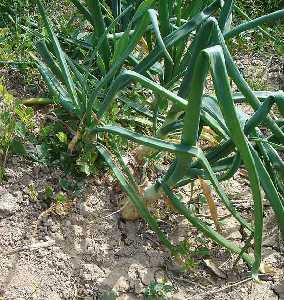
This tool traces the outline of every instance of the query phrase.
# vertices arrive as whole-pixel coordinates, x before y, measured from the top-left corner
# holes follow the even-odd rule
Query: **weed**
[[[176,245],[175,250],[173,253],[173,256],[177,262],[181,267],[181,270],[185,272],[191,270],[195,270],[198,265],[198,259],[210,257],[211,254],[209,249],[205,246],[207,242],[207,240],[204,246],[204,242],[200,243],[197,237],[194,242],[189,242],[185,240]]]
[[[30,183],[27,188],[28,188],[28,194],[30,198],[30,199],[32,202],[36,202],[38,199],[38,192],[34,184],[35,183]]]
[[[56,194],[55,197],[55,203],[59,204],[63,204],[67,202],[68,200],[67,196],[62,192],[60,192]]]
[[[168,283],[161,283],[153,282],[144,290],[144,294],[147,300],[169,300],[171,295],[171,291],[172,293],[174,290],[173,286]]]
[[[2,98],[2,102],[0,102],[0,134],[1,138],[0,143],[0,163],[1,175],[0,180],[3,180],[5,176],[5,168],[7,159],[9,152],[13,154],[27,155],[26,149],[24,145],[26,137],[28,136],[30,130],[34,128],[35,125],[34,120],[34,113],[32,108],[26,107],[14,98],[12,94],[7,91],[4,85],[0,84],[0,97]]]
[[[53,187],[49,186],[46,186],[43,194],[43,199],[45,203],[46,203],[49,208],[53,200],[54,195],[54,191]]]
[[[269,26],[262,25],[262,29],[256,32],[251,31],[244,33],[236,38],[234,41],[235,45],[230,48],[237,51],[241,50],[246,51],[252,51],[260,53],[266,53],[277,52],[282,56],[284,52],[283,35],[283,25],[279,19],[279,22],[269,24]],[[259,17],[262,15],[270,13],[274,11],[283,9],[284,5],[284,0],[278,1],[249,1],[239,0],[235,2],[238,7],[238,16],[242,23],[243,19],[251,19]]]
[[[256,0],[237,0],[236,3],[246,11],[249,11],[252,16],[257,17],[261,16],[262,15],[270,13],[277,10],[283,9],[284,5],[284,1],[282,0],[272,0],[268,1]]]
[[[59,181],[59,187],[71,197],[75,197],[81,195],[85,187],[84,181],[79,179],[83,179],[79,177],[74,178],[76,179],[69,179],[61,178]]]

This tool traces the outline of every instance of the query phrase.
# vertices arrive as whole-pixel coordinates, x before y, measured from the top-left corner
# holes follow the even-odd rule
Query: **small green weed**
[[[95,163],[98,157],[97,153],[90,142],[82,138],[76,146],[76,151],[71,153],[68,148],[74,134],[72,120],[66,120],[59,110],[51,111],[51,115],[55,115],[54,119],[50,120],[37,131],[33,131],[36,127],[33,108],[24,105],[22,101],[17,100],[11,93],[9,93],[4,85],[0,83],[0,97],[2,100],[0,108],[0,133],[1,137],[0,144],[0,180],[5,179],[5,167],[7,159],[9,153],[21,155],[29,158],[47,166],[60,166],[66,174],[71,174],[79,177],[93,175],[97,174],[97,167]],[[74,187],[74,190],[79,189]]]
[[[59,181],[59,187],[66,193],[71,197],[75,197],[80,195],[84,189],[85,188],[85,184],[83,178],[77,176],[75,179],[71,179],[61,178]]]
[[[59,181],[58,187],[62,190],[58,192],[55,192],[55,189],[51,186],[46,186],[44,191],[41,194],[41,198],[45,204],[49,207],[54,203],[60,205],[66,204],[71,201],[70,200],[79,195],[79,193],[83,191],[82,190],[83,186],[80,183],[62,178]]]
[[[269,24],[269,26],[263,25],[262,28],[265,31],[249,31],[240,35],[234,40],[234,44],[231,48],[233,52],[246,51],[262,53],[266,53],[277,52],[282,55],[284,53],[283,34],[284,26],[280,19],[279,22]],[[282,0],[265,1],[259,0],[255,1],[251,0],[248,1],[244,0],[236,0],[236,4],[243,13],[238,12],[239,22],[243,22],[244,15],[247,11],[247,17],[253,19],[272,12],[283,9],[284,5],[284,1]]]
[[[171,296],[171,294],[174,290],[173,286],[168,283],[161,283],[153,282],[144,290],[144,294],[147,300],[169,300]]]
[[[198,259],[208,257],[211,255],[209,249],[205,246],[205,242],[201,239],[199,237],[195,238],[194,243],[190,243],[189,241],[185,240],[176,245],[175,250],[173,253],[173,255],[176,260],[182,267],[182,271],[186,272],[187,271],[196,269],[198,265]]]
[[[277,10],[283,9],[284,5],[284,1],[282,0],[271,0],[267,1],[259,0],[237,0],[236,3],[245,10],[251,12],[252,16],[257,17],[266,14],[270,13]]]
[[[55,203],[60,204],[66,203],[68,200],[68,198],[65,193],[61,192],[60,192],[56,194],[55,197]]]
[[[69,146],[72,141],[72,136],[75,134],[71,126],[60,117],[59,117],[54,121],[50,121],[42,127],[36,137],[35,146],[30,154],[34,159],[43,164],[50,166],[59,166],[67,174],[75,175],[79,177],[93,175],[97,174],[97,167],[95,163],[98,157],[97,153],[91,145],[89,141],[85,141],[83,137],[76,146],[76,148],[71,151]]]
[[[9,93],[3,84],[0,84],[0,98],[3,100],[0,103],[0,134],[1,138],[0,143],[0,181],[5,178],[5,171],[4,171],[8,155],[10,153],[14,154],[27,155],[26,149],[24,145],[26,137],[28,136],[30,132],[35,126],[33,109],[25,106],[15,99],[12,94]]]
[[[51,186],[46,186],[43,194],[43,200],[47,205],[49,208],[53,200],[54,192],[54,188]]]
[[[30,183],[28,186],[28,194],[32,202],[36,202],[38,199],[38,192],[34,184],[35,183]]]

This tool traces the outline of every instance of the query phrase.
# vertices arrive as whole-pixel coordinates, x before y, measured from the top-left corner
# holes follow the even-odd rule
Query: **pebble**
[[[134,286],[135,293],[139,294],[143,293],[145,287],[144,286],[141,281],[137,279],[136,281],[135,279]]]
[[[167,277],[165,274],[166,273],[162,270],[158,270],[155,274],[155,281],[158,283],[163,283]]]
[[[114,289],[119,292],[125,292],[129,290],[130,286],[129,281],[124,276],[120,276],[116,282],[114,286]]]
[[[52,224],[50,228],[50,230],[53,234],[54,233],[57,231],[57,228],[55,224]]]
[[[53,220],[50,218],[48,218],[46,222],[46,225],[49,227],[53,225]]]
[[[66,220],[65,223],[66,228],[67,227],[71,226],[71,224],[70,220]]]
[[[149,270],[144,270],[146,271],[142,274],[140,273],[141,280],[144,285],[147,286],[152,282],[154,281],[154,273]]]
[[[44,235],[42,239],[45,241],[49,241],[50,239],[50,237],[46,235],[45,236]]]
[[[96,265],[94,264],[83,264],[81,270],[81,274],[82,278],[86,281],[103,281],[104,279],[104,274],[103,270]]]
[[[83,230],[82,227],[81,227],[77,225],[73,225],[72,228],[75,236],[81,236],[83,234]]]
[[[2,188],[0,188],[0,217],[2,216],[4,217],[9,216],[15,213],[19,208],[18,202],[18,198],[15,197],[4,189]]]
[[[60,269],[64,269],[65,267],[65,263],[62,261],[60,261],[56,263],[57,268]]]

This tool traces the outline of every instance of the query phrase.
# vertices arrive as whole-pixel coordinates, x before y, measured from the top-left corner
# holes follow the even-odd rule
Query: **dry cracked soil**
[[[168,299],[244,299],[284,299],[283,267],[284,263],[277,227],[275,227],[273,213],[267,210],[266,215],[266,233],[264,241],[264,261],[269,267],[268,274],[259,283],[246,280],[249,276],[247,267],[241,262],[232,270],[233,256],[215,246],[210,246],[212,253],[211,261],[214,266],[208,266],[202,259],[194,270],[183,272],[180,267],[160,244],[154,233],[149,230],[143,221],[125,222],[116,214],[118,194],[113,191],[114,184],[110,178],[106,180],[88,179],[86,191],[73,201],[47,209],[42,197],[45,186],[53,186],[63,175],[60,170],[52,169],[15,157],[10,160],[7,169],[8,179],[0,188],[0,284],[2,299],[111,299],[106,296],[111,290],[115,291],[118,299],[145,299],[144,290],[153,282],[169,282],[173,288]],[[246,180],[238,176],[224,187],[243,211],[250,208],[249,189]],[[176,216],[174,228],[171,228],[170,238],[175,242],[191,238],[194,231],[186,221]],[[234,241],[241,239],[236,223],[228,221],[224,234]],[[229,287],[233,283],[238,283]]]

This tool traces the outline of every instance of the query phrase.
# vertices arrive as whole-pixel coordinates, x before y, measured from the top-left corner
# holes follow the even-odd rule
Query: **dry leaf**
[[[275,274],[276,271],[275,270],[270,264],[261,263],[260,268],[261,269],[259,269],[262,274]]]
[[[205,259],[207,260],[203,260],[204,263],[208,269],[212,271],[215,275],[223,279],[226,279],[227,277],[225,273],[213,263],[213,261],[209,259]]]
[[[211,217],[214,223],[216,228],[219,233],[222,231],[218,222],[218,216],[217,207],[213,198],[210,187],[209,186],[200,176],[199,178],[200,184],[203,191],[203,193],[207,201]]]
[[[119,203],[119,207],[121,210],[121,218],[127,221],[134,221],[140,219],[141,217],[138,211],[134,205],[133,203],[128,200],[128,196],[127,198],[126,196],[122,198]]]
[[[240,169],[239,173],[240,175],[241,176],[247,178],[248,178],[248,173],[246,169]]]
[[[167,198],[169,197],[164,197],[164,201],[166,206],[171,210],[173,211],[177,211],[171,200],[172,199]]]
[[[78,130],[75,135],[72,139],[68,146],[68,150],[70,154],[71,152],[71,155],[74,151],[75,147],[77,143],[80,138],[80,133]]]

